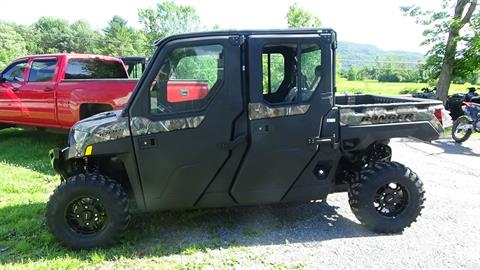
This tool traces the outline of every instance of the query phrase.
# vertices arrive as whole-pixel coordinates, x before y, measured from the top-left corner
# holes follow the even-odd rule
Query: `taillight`
[[[434,111],[434,115],[441,124],[443,125],[442,112],[442,110],[441,109],[437,109]]]

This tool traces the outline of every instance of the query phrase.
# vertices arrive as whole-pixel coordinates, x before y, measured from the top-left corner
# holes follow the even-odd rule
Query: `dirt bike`
[[[473,132],[480,132],[480,104],[472,102],[464,102],[462,107],[464,115],[457,118],[453,124],[452,129],[452,137],[457,143],[461,143],[465,141],[470,137]]]

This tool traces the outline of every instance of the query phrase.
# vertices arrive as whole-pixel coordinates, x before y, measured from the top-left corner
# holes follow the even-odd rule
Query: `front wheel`
[[[402,231],[416,221],[422,210],[425,199],[423,185],[418,176],[409,169],[403,165],[395,162],[378,162],[362,170],[355,180],[351,183],[349,191],[349,201],[352,211],[360,222],[368,228],[376,232],[383,233],[396,233]]]
[[[56,189],[50,198],[47,205],[46,218],[48,228],[57,239],[64,245],[73,249],[89,249],[99,247],[106,247],[115,244],[119,239],[128,225],[129,215],[128,198],[121,185],[108,177],[98,174],[78,174],[67,179]]]
[[[472,122],[466,115],[460,117],[453,123],[452,130],[452,138],[453,138],[455,142],[460,143],[465,142],[471,136],[472,132]]]

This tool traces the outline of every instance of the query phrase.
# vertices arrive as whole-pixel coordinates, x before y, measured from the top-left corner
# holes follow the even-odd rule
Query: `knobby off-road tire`
[[[107,247],[113,245],[118,242],[128,225],[130,217],[129,211],[128,198],[121,185],[106,176],[98,174],[78,174],[67,179],[59,185],[51,196],[47,205],[46,216],[47,226],[50,231],[63,245],[73,249],[89,249],[99,247]]]
[[[455,142],[460,143],[464,142],[467,140],[468,140],[472,133],[472,130],[470,129],[466,130],[464,134],[457,133],[457,128],[462,124],[471,124],[471,123],[470,119],[466,116],[464,115],[455,120],[452,127],[452,138],[453,138]]]
[[[357,218],[361,223],[374,232],[383,233],[397,233],[402,231],[413,223],[421,213],[421,211],[424,207],[425,195],[423,184],[416,174],[402,164],[395,162],[378,162],[362,170],[351,184],[348,195],[350,207]]]

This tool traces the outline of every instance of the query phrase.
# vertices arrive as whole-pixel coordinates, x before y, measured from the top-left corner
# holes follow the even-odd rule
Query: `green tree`
[[[317,28],[321,26],[321,19],[310,12],[300,7],[296,1],[293,5],[289,6],[289,8],[286,17],[289,29],[290,28]]]
[[[24,38],[17,30],[17,25],[12,23],[8,23],[0,22],[0,70],[2,70],[9,62],[18,57],[24,55],[28,53],[27,48],[27,43]]]
[[[28,53],[32,53],[37,51],[37,41],[36,37],[35,32],[32,26],[28,25],[15,24],[11,24],[14,28],[16,33],[22,36],[22,37],[26,44],[26,49]]]
[[[166,1],[161,3],[157,4],[156,9],[149,8],[147,9],[140,9],[138,13],[139,20],[147,37],[147,41],[151,44],[170,35],[182,33],[198,31],[203,29],[200,19],[196,12],[195,8],[191,6],[178,5],[172,1]]]
[[[378,71],[377,67],[373,66],[367,66],[369,65],[365,66],[361,69],[361,73],[364,78],[364,79],[377,80],[378,78]]]
[[[126,20],[119,16],[114,16],[109,22],[107,26],[103,31],[104,35],[102,43],[104,44],[100,50],[102,54],[118,56],[135,55],[145,55],[147,48],[147,41],[144,33],[138,30],[128,26]]]
[[[36,46],[32,49],[32,53],[95,53],[100,46],[101,34],[97,31],[93,30],[88,22],[81,20],[75,22],[71,24],[66,20],[49,17],[41,17],[38,21],[33,24],[33,28],[32,30],[34,34],[31,38],[36,42]]]
[[[462,57],[458,59],[455,67],[454,74],[457,77],[459,77],[472,83],[477,83],[480,77],[478,76],[480,72],[480,16],[476,15],[471,22],[471,30],[473,33],[468,36],[464,37],[465,42],[469,46],[463,46],[459,51],[458,55],[461,55]]]
[[[379,82],[400,82],[401,80],[400,76],[399,75],[397,66],[393,64],[397,61],[393,58],[387,57],[385,58],[379,59],[381,58],[376,59],[377,78]]]
[[[336,74],[335,73],[336,77],[336,80],[339,80],[342,76],[341,77],[342,73],[342,61],[341,57],[337,52],[336,56],[336,60],[335,64],[336,64],[335,70]]]
[[[70,25],[67,20],[48,17],[42,17],[32,26],[35,32],[37,44],[37,53],[51,53],[70,52],[73,46],[72,36],[72,32],[70,29]]]
[[[83,53],[94,53],[98,50],[102,36],[98,31],[93,30],[88,22],[81,20],[79,20],[70,25],[70,32],[69,34],[71,42],[70,43],[70,48],[67,49],[68,52]]]
[[[416,18],[416,22],[421,25],[425,26],[423,45],[427,45],[431,47],[427,54],[427,58],[426,65],[431,67],[427,68],[431,73],[430,76],[434,77],[438,76],[437,89],[437,97],[445,102],[450,85],[455,75],[465,77],[474,72],[476,64],[469,67],[458,68],[461,62],[466,63],[472,60],[471,56],[479,52],[473,43],[478,35],[478,28],[472,27],[478,19],[479,14],[476,12],[477,0],[444,0],[439,10],[423,10],[417,6],[401,7],[402,11],[407,15]],[[473,54],[462,54],[461,51],[469,51]],[[458,50],[460,42],[462,49]]]
[[[362,79],[360,75],[360,70],[354,65],[352,65],[348,70],[346,75],[347,79],[347,80],[351,81],[355,81],[360,80]]]

